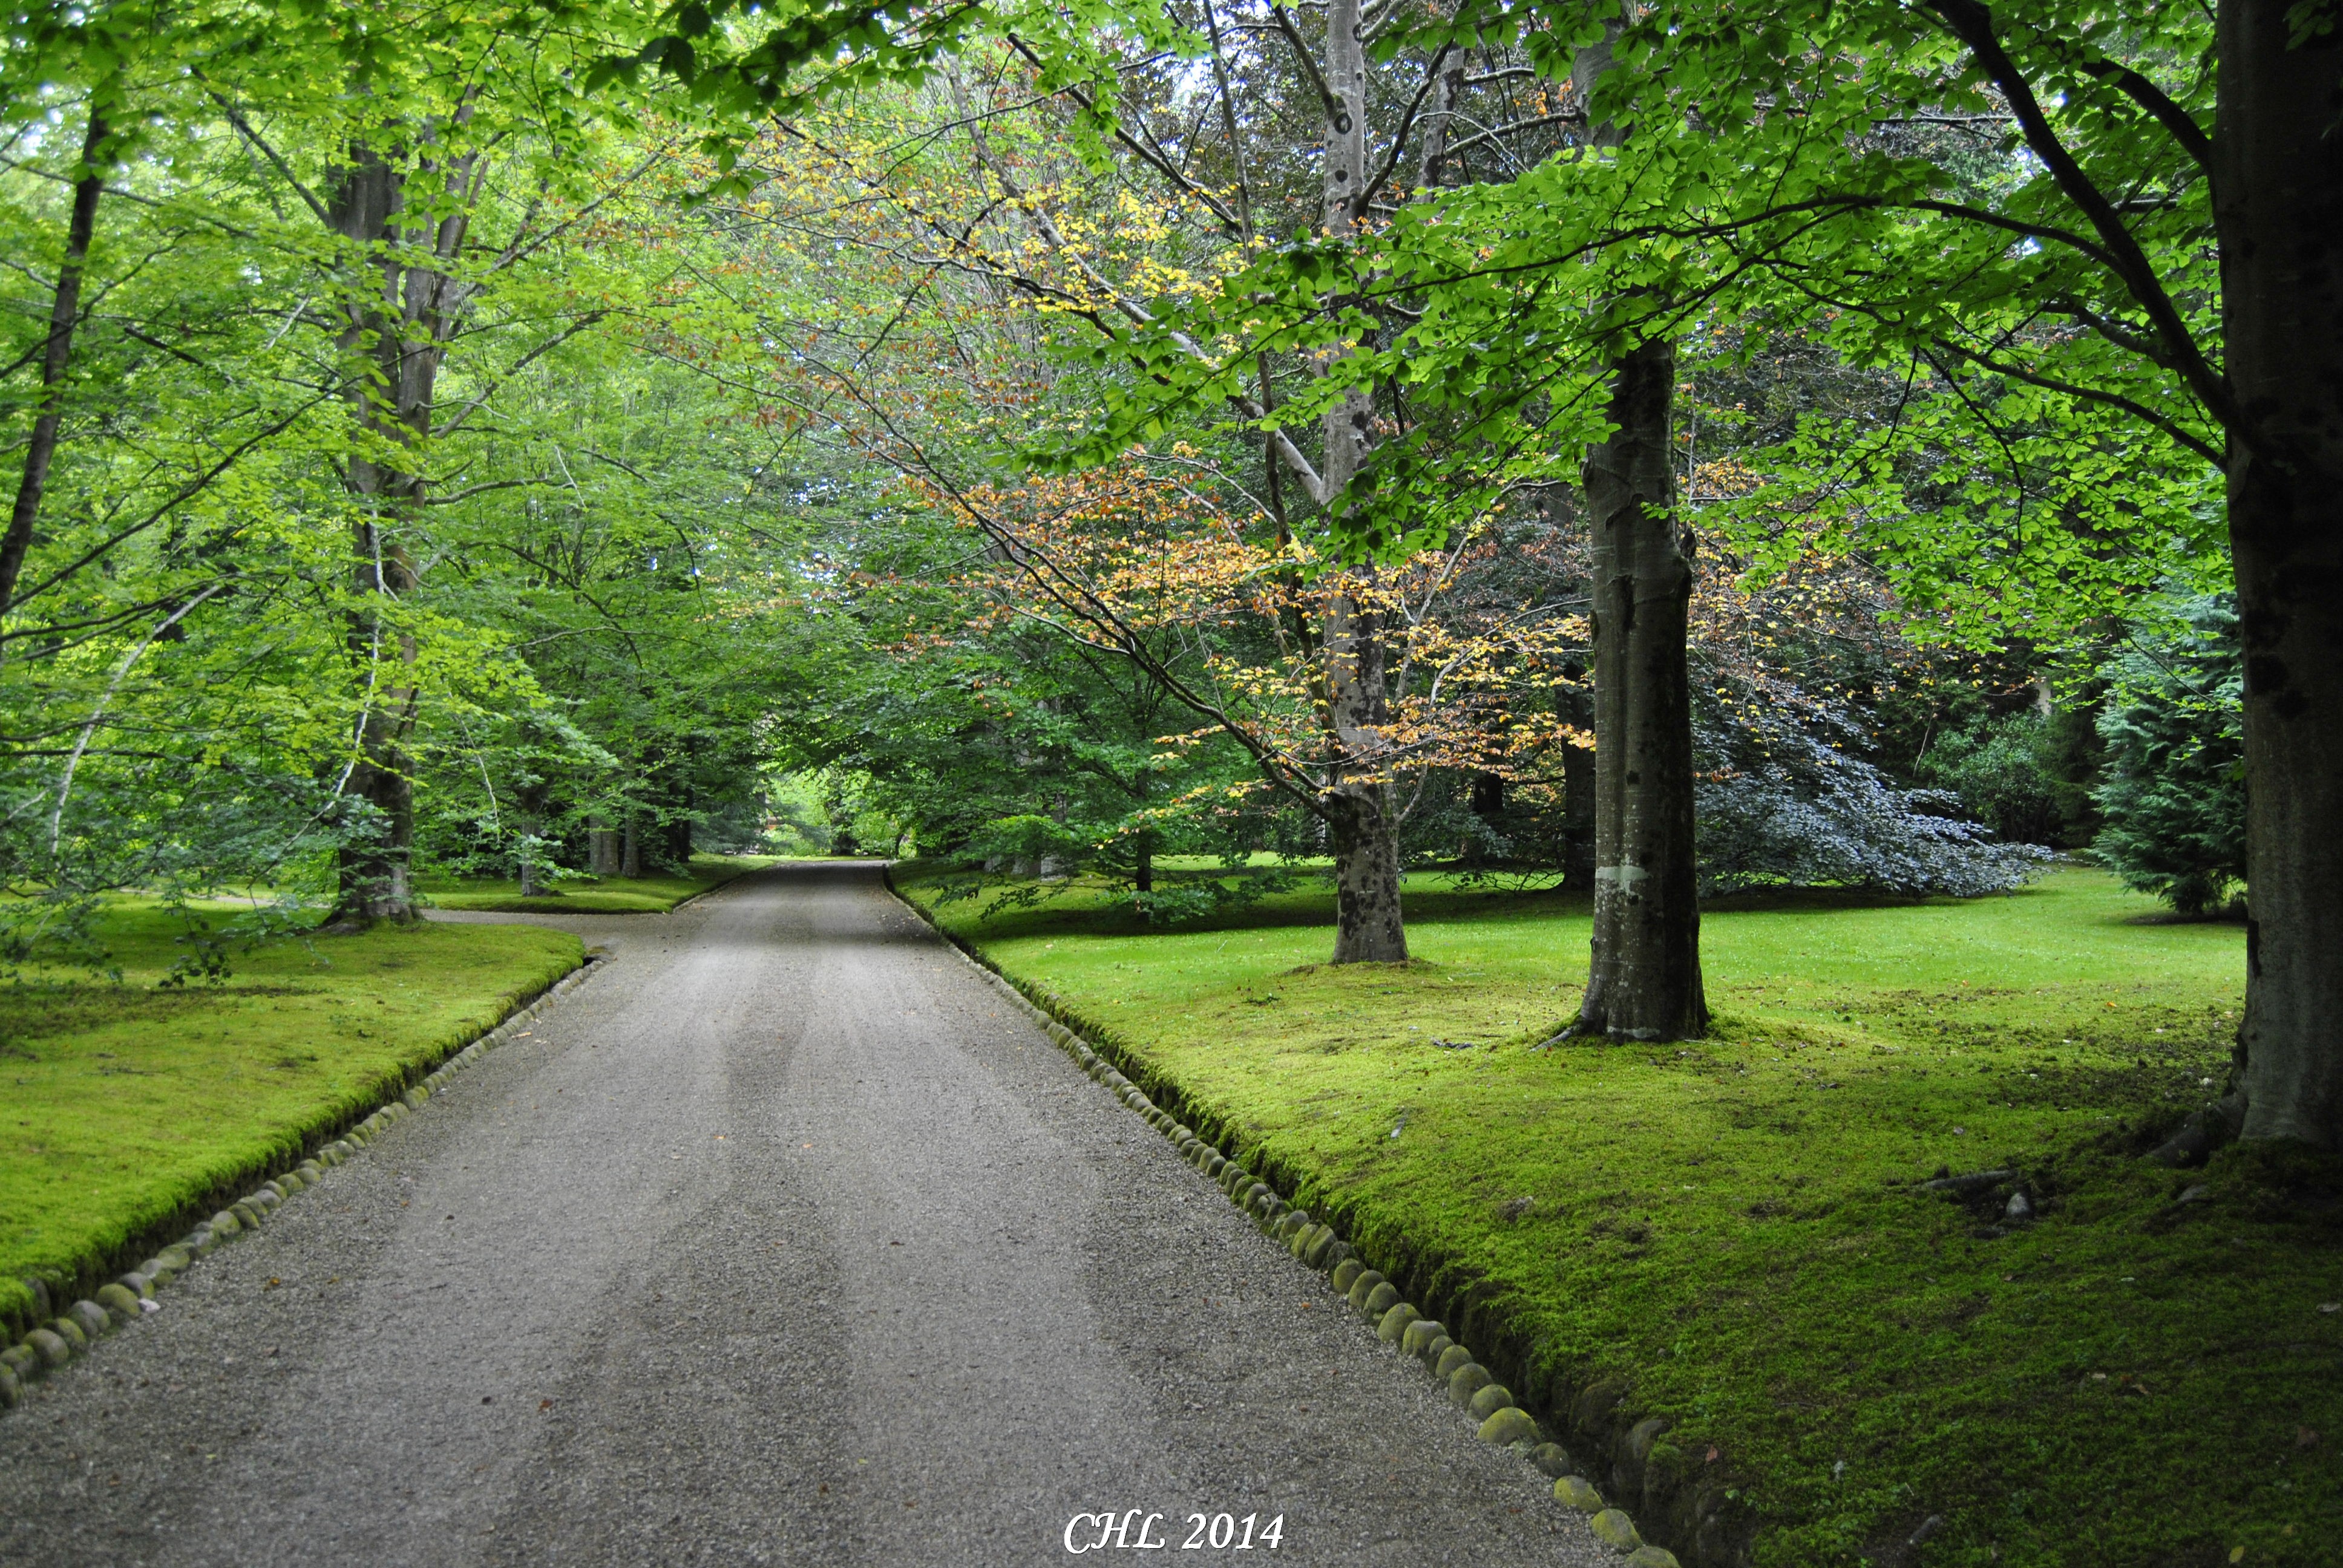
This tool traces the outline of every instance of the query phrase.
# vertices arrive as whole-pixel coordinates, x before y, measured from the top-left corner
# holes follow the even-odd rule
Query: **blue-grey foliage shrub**
[[[1906,789],[1853,752],[1863,738],[1854,720],[1835,708],[1780,706],[1724,726],[1704,716],[1695,725],[1695,753],[1703,775],[1696,792],[1701,890],[1704,896],[1768,887],[1840,887],[1908,895],[1972,896],[2013,890],[2054,855],[2038,845],[1996,841],[1988,829],[1961,816],[1961,800],[1949,791]]]

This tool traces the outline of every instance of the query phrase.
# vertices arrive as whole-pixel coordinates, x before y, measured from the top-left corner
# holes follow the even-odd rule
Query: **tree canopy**
[[[140,3],[15,12],[4,47],[0,398],[18,482],[0,561],[0,853],[12,951],[73,940],[91,900],[113,890],[259,890],[277,924],[411,918],[417,874],[513,873],[530,885],[759,840],[795,789],[866,847],[959,857],[975,876],[1101,875],[1167,921],[1257,894],[1260,858],[1336,882],[1338,960],[1404,958],[1403,867],[1560,878],[1617,915],[1597,950],[1672,998],[1588,1007],[1584,1027],[1637,1035],[1700,1027],[1694,891],[1823,884],[1965,894],[2012,886],[2098,799],[2118,847],[2205,750],[2142,665],[2180,598],[2236,595],[2241,791],[2197,837],[2236,846],[2187,875],[2244,881],[2271,965],[2239,1057],[2285,1135],[2335,1140],[2337,1054],[2310,1020],[2334,986],[2332,866],[2304,850],[2335,715],[2313,650],[2335,610],[2316,374],[2317,232],[2335,173],[2303,105],[2334,72],[2332,31],[2239,2],[2208,11],[1956,0],[1605,6],[1563,4],[596,4],[253,7]],[[2100,742],[1990,752],[2036,783],[1986,781],[1987,740],[2023,716]]]

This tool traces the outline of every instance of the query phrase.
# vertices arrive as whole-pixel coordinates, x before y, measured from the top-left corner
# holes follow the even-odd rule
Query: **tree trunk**
[[[374,147],[358,145],[337,175],[327,217],[353,265],[337,349],[353,374],[349,399],[354,423],[375,440],[346,461],[346,485],[356,503],[352,562],[357,600],[347,639],[362,695],[355,779],[371,781],[360,791],[387,822],[380,838],[344,855],[337,920],[417,918],[408,890],[413,797],[403,741],[414,720],[418,692],[410,683],[417,653],[412,637],[390,628],[390,608],[414,591],[417,580],[405,545],[406,526],[425,497],[426,483],[412,454],[432,433],[437,370],[475,286],[457,283],[449,273],[468,232],[473,155],[438,168],[427,157],[417,162],[417,173],[435,176],[449,208],[437,217],[423,210],[403,229],[407,178]]]
[[[42,362],[42,390],[8,528],[0,543],[0,616],[12,606],[25,560],[32,544],[61,425],[64,382],[69,370],[85,261],[105,176],[97,157],[110,132],[106,122],[93,103],[88,118],[81,162],[81,176],[75,185],[65,244],[53,299],[48,335]]]
[[[1381,762],[1388,743],[1380,728],[1388,722],[1381,611],[1372,599],[1373,568],[1353,568],[1332,578],[1322,656],[1334,759],[1322,800],[1336,864],[1337,928],[1333,963],[1403,961],[1408,958],[1401,907],[1397,826]],[[1327,14],[1322,227],[1331,237],[1350,235],[1367,198],[1366,61],[1360,0],[1332,0]],[[1354,387],[1322,416],[1323,492],[1330,513],[1340,516],[1342,493],[1373,444],[1374,409],[1370,392]]]
[[[337,902],[329,923],[341,925],[417,919],[408,887],[413,792],[402,745],[417,697],[404,675],[416,658],[413,642],[392,626],[388,606],[412,590],[415,582],[394,521],[413,495],[414,480],[371,457],[353,454],[346,467],[347,484],[356,503],[351,566],[355,602],[347,639],[362,710],[353,739],[357,756],[348,789],[371,808],[377,829],[341,852]],[[333,226],[359,253],[339,347],[352,367],[351,408],[359,428],[403,446],[407,432],[382,411],[385,402],[397,406],[402,378],[402,325],[389,303],[397,295],[397,263],[387,249],[400,201],[399,176],[382,157],[360,148],[337,185],[331,209]]]
[[[1644,1041],[1697,1037],[1708,1023],[1699,965],[1691,728],[1686,646],[1692,573],[1674,514],[1673,467],[1669,438],[1675,362],[1672,344],[1663,339],[1643,344],[1618,361],[1608,417],[1617,430],[1589,455],[1586,488],[1594,532],[1594,731],[1596,736],[1594,916],[1589,980],[1576,1031]]]
[[[1504,778],[1497,773],[1483,770],[1475,772],[1472,777],[1469,793],[1469,809],[1477,816],[1486,820],[1500,817],[1504,809]]]
[[[1324,647],[1329,707],[1340,760],[1323,797],[1337,874],[1337,933],[1332,962],[1404,962],[1408,957],[1401,904],[1401,867],[1388,784],[1381,777],[1380,754],[1388,745],[1379,728],[1388,721],[1381,612],[1357,590],[1373,588],[1372,570],[1358,567],[1340,575],[1329,598]]]
[[[1142,829],[1136,835],[1134,883],[1136,891],[1141,895],[1151,893],[1154,887],[1153,863],[1154,836],[1152,829]]]
[[[1486,831],[1477,833],[1468,830],[1459,853],[1460,861],[1477,866],[1491,859],[1489,839],[1499,832],[1497,825],[1504,811],[1504,777],[1488,770],[1477,770],[1470,774],[1467,791],[1467,808]]]
[[[524,898],[558,896],[559,890],[544,882],[539,874],[545,863],[538,858],[546,852],[544,839],[547,819],[554,803],[550,782],[539,774],[524,773],[525,781],[510,792],[518,818],[523,843],[518,854],[520,894]]]
[[[1060,879],[1069,874],[1070,863],[1066,857],[1053,853],[1044,853],[1037,859],[1034,875],[1043,879]],[[1061,829],[1067,824],[1070,809],[1068,796],[1061,792],[1055,796],[1049,816]]]
[[[337,855],[338,899],[328,923],[358,927],[377,920],[409,920],[417,918],[409,876],[412,827],[411,784],[396,745],[383,737],[397,722],[379,714],[367,716],[360,761],[353,769],[345,792],[365,805],[369,829],[344,845]]]
[[[2227,373],[2245,429],[2231,432],[2226,477],[2243,656],[2248,905],[2247,1000],[2237,1048],[2247,1139],[2290,1139],[2343,1151],[2343,532],[2335,510],[2343,483],[2343,142],[2334,134],[2335,84],[2343,64],[2343,39],[2327,32],[2289,49],[2289,7],[2280,0],[2224,0],[2218,10],[2219,88],[2213,191],[2222,266]]]
[[[1330,835],[1336,869],[1337,935],[1332,963],[1405,962],[1408,955],[1401,909],[1401,871],[1395,836],[1390,820],[1387,789],[1379,783],[1341,784],[1327,798]]]
[[[639,812],[629,809],[624,818],[619,874],[624,879],[639,879],[643,874]]]
[[[588,828],[588,867],[590,874],[598,879],[618,877],[620,873],[621,853],[620,834],[618,830],[598,825]]]

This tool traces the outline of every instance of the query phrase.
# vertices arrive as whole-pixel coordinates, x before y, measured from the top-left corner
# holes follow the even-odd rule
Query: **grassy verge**
[[[178,954],[178,924],[154,908],[127,903],[106,911],[99,932],[123,969],[124,983],[27,982],[0,990],[0,1320],[23,1329],[33,1299],[21,1282],[31,1273],[84,1292],[232,1191],[297,1159],[578,963],[577,938],[532,927],[425,926],[279,945],[234,958],[235,974],[222,985],[156,989]]]
[[[2205,1171],[2175,1175],[2137,1157],[2220,1073],[2242,992],[2243,934],[2233,925],[2166,923],[2099,873],[2066,871],[2014,898],[1890,905],[1822,897],[1711,909],[1703,925],[1715,1037],[1692,1047],[1530,1046],[1572,1011],[1585,970],[1586,912],[1560,898],[1463,894],[1419,878],[1410,887],[1412,965],[1329,969],[1326,896],[1282,896],[1215,929],[1154,933],[1091,894],[980,920],[981,900],[941,904],[939,918],[1123,1056],[1125,1070],[1344,1233],[1584,1444],[1655,1413],[1675,1423],[1652,1453],[1638,1517],[1718,1487],[1755,1523],[1762,1564],[2331,1564],[2343,1528],[2343,1211],[2314,1196],[2335,1174],[2223,1156]],[[2006,1223],[2005,1184],[1967,1206],[1916,1185],[1941,1171],[2017,1170],[2040,1218]],[[909,875],[905,892],[933,904],[934,884]],[[1907,1542],[1932,1515],[1944,1522],[1919,1548]]]
[[[422,877],[417,889],[433,907],[460,910],[558,913],[660,912],[749,872],[776,863],[777,857],[695,855],[686,875],[663,874],[636,879],[568,879],[558,883],[559,893],[522,898],[518,880]]]

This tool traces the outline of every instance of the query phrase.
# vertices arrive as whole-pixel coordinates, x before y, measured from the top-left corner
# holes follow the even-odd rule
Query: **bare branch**
[[[1393,136],[1385,162],[1370,179],[1363,181],[1353,199],[1353,217],[1362,216],[1373,193],[1382,188],[1396,171],[1423,105],[1439,81],[1440,68],[1451,52],[1451,46],[1443,44],[1428,63],[1423,82],[1408,105]]]
[[[320,222],[330,227],[335,226],[327,206],[295,175],[284,158],[254,130],[240,110],[217,90],[206,87],[207,94],[222,110],[232,126],[247,143],[259,151]],[[191,67],[192,74],[201,80],[203,73]]]
[[[1113,122],[1112,134],[1116,139],[1171,181],[1182,192],[1211,210],[1225,229],[1232,233],[1244,233],[1245,223],[1212,193],[1187,177],[1158,148],[1143,145],[1124,129],[1118,119]],[[1045,69],[1042,60],[1023,40],[1012,33],[1006,35],[1011,45],[1038,70]],[[1070,85],[1063,91],[1086,111],[1098,114],[1095,99],[1079,85]]]
[[[1976,0],[1928,0],[1928,5],[1966,46],[2010,105],[2029,147],[2040,157],[2059,189],[2084,215],[2106,248],[2111,268],[2147,315],[2174,370],[2221,426],[2249,445],[2258,445],[2258,434],[2242,420],[2224,376],[2208,361],[2149,260],[2105,194],[2087,174],[2056,133],[2032,90],[2032,85],[2005,50],[1995,32],[1992,14]]]

